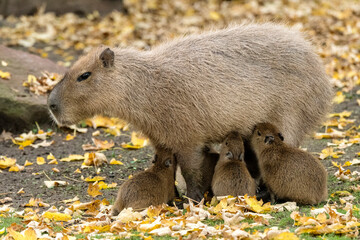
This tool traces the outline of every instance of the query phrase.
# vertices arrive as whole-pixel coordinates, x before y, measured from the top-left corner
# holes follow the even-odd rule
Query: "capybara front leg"
[[[186,183],[187,191],[187,195],[188,197],[197,201],[200,201],[203,197],[204,192],[200,191],[203,189],[202,182],[203,177],[204,173],[202,167],[201,169],[203,158],[203,154],[200,147],[199,150],[190,151],[178,153],[178,162],[181,168],[181,171]]]

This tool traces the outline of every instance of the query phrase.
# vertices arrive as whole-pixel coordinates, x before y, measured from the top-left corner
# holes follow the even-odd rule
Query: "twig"
[[[82,181],[68,177],[64,175],[62,176],[70,180],[78,182],[84,182]]]
[[[0,193],[0,196],[6,195],[14,193],[15,192],[8,192],[4,193]]]
[[[38,134],[40,130],[41,130],[37,122],[35,121],[36,126],[38,130]]]
[[[197,204],[201,203],[199,202],[184,195],[182,196],[187,199],[197,203]]]
[[[46,171],[43,171],[44,175],[51,181],[52,181],[50,177],[44,172]]]

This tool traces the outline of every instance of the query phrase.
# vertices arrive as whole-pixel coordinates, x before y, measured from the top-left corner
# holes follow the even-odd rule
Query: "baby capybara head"
[[[98,109],[104,109],[105,104],[102,100],[106,94],[108,83],[106,82],[113,80],[109,77],[109,72],[114,71],[114,52],[108,48],[104,47],[99,47],[91,51],[86,55],[80,58],[64,76],[62,80],[54,87],[48,98],[48,107],[51,114],[55,121],[60,125],[69,125],[74,124],[83,119],[99,114]]]
[[[264,145],[268,145],[269,146],[275,143],[283,142],[284,141],[284,137],[283,136],[280,132],[277,127],[272,124],[268,123],[260,123],[256,125],[255,126],[252,135],[252,144],[259,144],[260,146]]]
[[[169,149],[163,148],[157,148],[156,151],[154,158],[152,162],[153,163],[155,168],[166,168],[170,170],[175,172],[177,162],[176,157],[176,155],[172,153],[173,152]]]
[[[231,160],[240,160],[240,161],[244,160],[244,144],[242,138],[238,132],[234,131],[228,135],[224,141],[223,141],[220,155],[223,157],[225,156],[226,159]]]

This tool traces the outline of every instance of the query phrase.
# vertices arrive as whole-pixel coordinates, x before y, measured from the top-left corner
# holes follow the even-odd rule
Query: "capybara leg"
[[[203,189],[202,185],[203,173],[203,169],[201,169],[203,158],[204,158],[200,147],[198,150],[184,152],[178,153],[178,162],[181,168],[181,171],[186,183],[187,191],[187,196],[192,199],[199,201],[203,198],[204,193],[200,190]]]

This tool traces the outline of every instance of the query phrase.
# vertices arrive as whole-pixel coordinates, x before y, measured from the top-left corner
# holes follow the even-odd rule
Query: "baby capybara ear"
[[[156,163],[158,159],[158,155],[156,153],[152,161],[152,163]]]
[[[282,134],[280,133],[278,133],[278,135],[281,141],[284,141],[284,138]]]
[[[104,67],[107,68],[112,67],[114,64],[114,59],[115,55],[113,51],[111,50],[109,49],[111,48],[106,48],[100,55],[100,57],[99,57]]]
[[[275,139],[274,136],[270,135],[267,135],[265,138],[264,142],[267,144],[272,144],[273,143]]]

